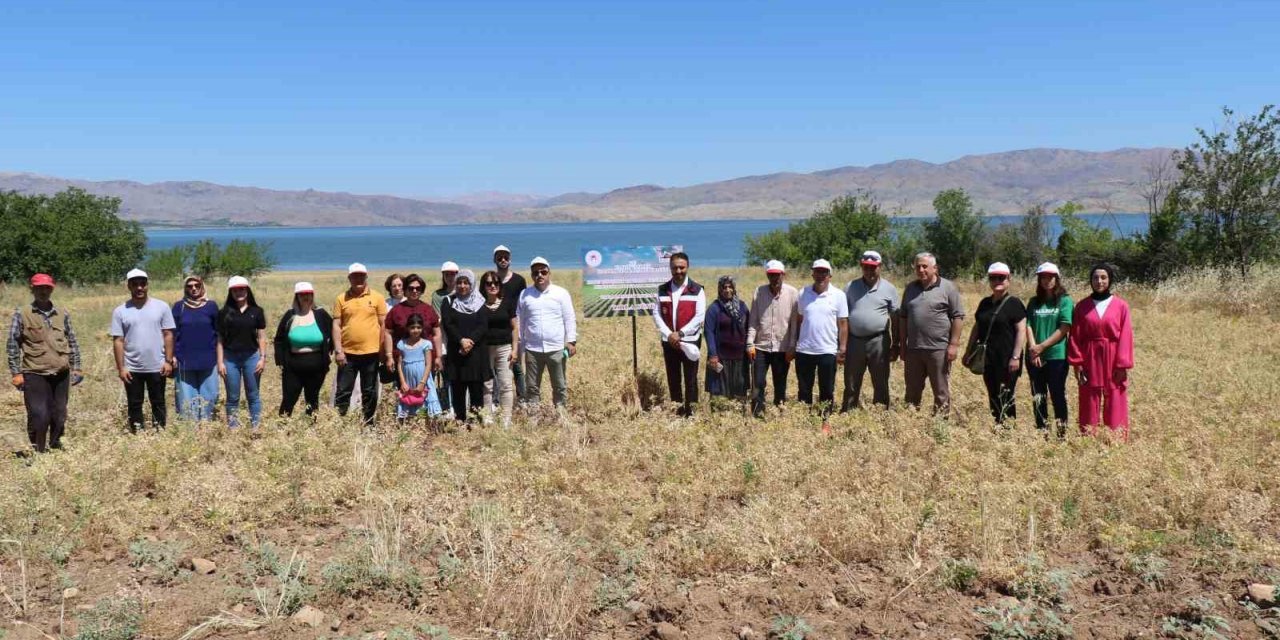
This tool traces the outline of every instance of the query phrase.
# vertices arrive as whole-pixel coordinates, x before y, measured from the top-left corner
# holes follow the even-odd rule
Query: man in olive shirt
[[[917,255],[913,264],[917,280],[906,286],[899,312],[899,332],[906,340],[904,353],[905,401],[915,407],[920,406],[925,380],[929,381],[934,397],[934,411],[945,415],[949,410],[949,376],[952,362],[956,359],[961,338],[963,320],[965,316],[959,291],[952,282],[939,276],[936,258],[932,253],[925,252]]]
[[[862,277],[851,281],[846,290],[849,317],[848,321],[849,333],[848,352],[845,362],[844,388],[842,411],[860,407],[860,394],[864,373],[870,373],[874,403],[888,407],[890,399],[889,387],[890,363],[899,357],[900,338],[896,321],[899,299],[896,287],[881,277],[881,255],[875,251],[865,251],[860,258]]]

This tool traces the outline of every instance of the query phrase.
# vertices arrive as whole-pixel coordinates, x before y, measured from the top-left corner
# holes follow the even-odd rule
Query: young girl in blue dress
[[[411,416],[419,415],[436,416],[443,412],[438,400],[433,379],[427,369],[428,353],[432,347],[431,341],[423,338],[424,318],[420,315],[415,313],[408,318],[406,325],[408,336],[396,343],[397,368],[399,379],[397,417],[402,421]]]

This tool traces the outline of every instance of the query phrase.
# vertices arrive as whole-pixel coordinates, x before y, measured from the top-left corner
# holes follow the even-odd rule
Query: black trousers
[[[1054,416],[1058,424],[1058,437],[1065,437],[1065,425],[1068,420],[1068,403],[1066,393],[1066,386],[1069,370],[1068,362],[1064,359],[1059,360],[1042,360],[1042,367],[1035,367],[1028,364],[1027,369],[1033,396],[1033,409],[1037,429],[1046,429],[1048,420],[1048,405],[1051,398]]]
[[[451,404],[456,418],[461,421],[466,421],[470,418],[469,409],[477,413],[483,409],[484,381],[463,381],[452,379],[450,385]]]
[[[360,385],[363,419],[364,425],[372,425],[376,414],[378,397],[378,375],[379,353],[355,355],[346,354],[346,364],[338,367],[335,404],[340,415],[345,416],[349,408],[352,394],[358,376]]]
[[[780,405],[785,401],[788,375],[790,364],[786,361],[785,352],[774,352],[758,351],[753,363],[754,391],[752,405],[753,411],[756,415],[760,415],[764,412],[766,377],[766,372],[771,373],[773,388],[773,405]]]
[[[1003,360],[1005,367],[999,368],[989,366],[984,370],[983,379],[987,392],[991,414],[998,424],[1003,423],[1005,418],[1016,418],[1016,403],[1014,395],[1017,381],[1021,374],[1021,368],[1011,375],[1007,369],[1008,359]]]
[[[667,382],[671,400],[682,404],[681,415],[687,416],[692,414],[692,408],[698,401],[698,382],[697,378],[698,362],[690,360],[685,356],[682,349],[678,347],[671,347],[668,343],[662,342],[662,350]]]
[[[325,354],[319,352],[289,353],[288,360],[282,370],[282,398],[278,413],[283,416],[290,416],[300,396],[305,398],[305,414],[311,416],[319,405],[319,396],[329,368]]]
[[[27,415],[27,432],[34,451],[45,452],[48,448],[59,449],[65,426],[70,375],[69,370],[56,374],[48,375],[25,373],[23,394]]]
[[[157,429],[164,428],[167,420],[167,412],[165,400],[165,392],[166,378],[159,372],[131,372],[131,381],[125,384],[129,426],[131,433],[135,433],[144,427],[143,406],[144,394],[150,402],[153,426]]]
[[[834,403],[834,395],[837,364],[837,354],[812,354],[796,353],[795,360],[798,385],[798,399],[807,404],[813,404],[813,388],[816,377],[819,393],[818,400],[824,417],[830,414]]]

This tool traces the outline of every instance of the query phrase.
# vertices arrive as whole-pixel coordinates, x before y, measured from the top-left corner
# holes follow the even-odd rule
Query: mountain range
[[[182,226],[241,225],[328,226],[449,224],[515,221],[675,220],[804,217],[834,197],[866,189],[888,209],[908,215],[932,215],[932,198],[941,190],[964,187],[979,208],[990,214],[1015,214],[1038,202],[1052,206],[1073,199],[1092,211],[1142,211],[1145,207],[1138,188],[1152,167],[1168,159],[1173,148],[1124,149],[1102,152],[1055,149],[1034,149],[968,156],[940,164],[908,159],[864,167],[849,166],[810,173],[775,173],[679,187],[635,185],[603,193],[571,193],[550,197],[490,192],[447,198],[426,199],[307,190],[289,191],[185,181],[146,184],[127,180],[89,181],[14,172],[0,172],[0,189],[29,193],[53,193],[72,186],[97,194],[121,198],[121,216],[148,224]]]

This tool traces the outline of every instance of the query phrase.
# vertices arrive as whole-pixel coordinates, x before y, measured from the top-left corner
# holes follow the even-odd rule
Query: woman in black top
[[[301,394],[305,399],[305,414],[311,416],[319,405],[319,395],[330,366],[330,355],[333,351],[332,318],[325,310],[314,305],[314,289],[309,282],[297,282],[294,288],[295,293],[292,306],[282,317],[273,340],[275,361],[282,369],[282,398],[278,413],[283,416],[290,416]]]
[[[229,426],[238,427],[238,409],[242,384],[249,407],[251,424],[255,429],[259,426],[261,418],[261,401],[259,391],[259,377],[265,365],[265,337],[266,317],[264,311],[257,304],[247,279],[238,276],[228,279],[228,296],[220,312],[218,324],[217,363],[218,371],[225,381],[226,393],[226,414]]]
[[[1009,294],[1010,270],[1006,264],[997,262],[988,268],[988,279],[992,294],[981,301],[975,314],[975,321],[963,361],[968,362],[975,345],[980,342],[985,343],[985,363],[983,378],[987,391],[991,413],[999,425],[1007,418],[1016,418],[1014,391],[1021,372],[1025,338],[1026,312],[1024,305],[1018,298]]]
[[[499,404],[502,412],[504,425],[509,425],[515,398],[513,370],[518,351],[518,327],[515,313],[517,298],[507,293],[497,272],[492,270],[484,273],[480,279],[480,287],[486,301],[480,313],[485,317],[486,331],[484,342],[490,367],[492,371],[492,378],[486,382],[484,404],[487,409]]]
[[[451,401],[456,417],[460,420],[468,420],[468,406],[478,412],[482,407],[485,381],[491,377],[491,373],[484,341],[486,334],[486,317],[479,312],[484,304],[484,297],[475,289],[476,278],[472,270],[460,270],[455,278],[454,292],[442,307],[442,322],[446,336],[445,370],[451,385]]]

